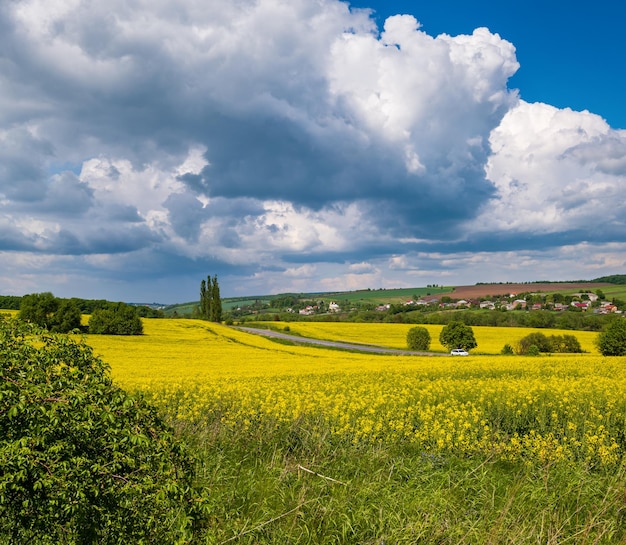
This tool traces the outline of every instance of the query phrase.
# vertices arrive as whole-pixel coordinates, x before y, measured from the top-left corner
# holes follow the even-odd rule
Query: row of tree
[[[209,275],[206,280],[202,279],[200,287],[200,297],[199,314],[201,318],[214,322],[222,322],[222,305],[218,280],[216,274],[212,279]]]
[[[59,299],[49,292],[24,295],[21,300],[18,316],[21,320],[29,322],[56,333],[66,333],[74,331],[87,331],[94,334],[138,335],[143,333],[143,325],[135,307],[122,303],[114,303],[108,302],[93,311],[89,320],[87,328],[82,327],[82,314],[78,303],[72,299]]]
[[[456,348],[468,351],[478,346],[474,334],[473,329],[461,322],[457,322],[453,321],[443,327],[440,333],[439,338],[440,343],[449,350]],[[425,327],[417,326],[409,330],[407,334],[407,345],[410,350],[425,351],[429,350],[431,339],[429,331]]]
[[[104,299],[86,299],[73,297],[68,299],[58,299],[61,301],[70,301],[73,306],[77,306],[82,314],[93,314],[94,311],[101,309],[109,308],[113,304],[117,304]],[[0,309],[11,310],[20,310],[23,297],[29,297],[29,295],[21,296],[10,296],[0,295]],[[164,317],[164,311],[144,305],[130,305],[134,306],[139,316],[151,318],[160,318]]]
[[[538,355],[542,353],[583,353],[580,343],[574,335],[553,335],[547,336],[540,332],[534,332],[519,340],[514,349],[509,343],[503,347],[502,354]],[[595,343],[603,356],[626,356],[626,318],[619,317],[612,320],[598,336]],[[478,347],[472,328],[461,322],[452,321],[442,328],[439,338],[440,343],[448,349],[457,348],[468,350]],[[425,351],[429,350],[431,339],[428,329],[422,326],[417,326],[410,329],[407,334],[407,345],[410,350]]]

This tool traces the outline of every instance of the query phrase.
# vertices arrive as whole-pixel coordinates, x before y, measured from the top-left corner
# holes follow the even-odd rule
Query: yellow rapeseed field
[[[193,320],[144,320],[145,335],[137,337],[87,336],[87,341],[111,366],[114,380],[127,389],[144,391],[156,404],[181,420],[200,421],[211,418],[235,431],[270,426],[289,426],[296,422],[309,422],[313,433],[356,443],[409,443],[429,453],[481,454],[504,460],[525,460],[531,463],[575,462],[595,466],[610,466],[621,462],[624,446],[624,426],[626,414],[626,358],[604,358],[595,354],[533,357],[478,355],[463,357],[394,356],[359,354],[313,347],[283,345],[221,325]],[[390,324],[309,324],[318,328],[316,336],[397,346],[409,326]],[[476,327],[478,341],[495,347],[515,340],[509,331],[496,332]],[[289,324],[292,329],[313,335],[307,324]]]
[[[280,329],[286,327],[293,333],[307,337],[329,340],[342,340],[355,343],[379,345],[399,349],[406,349],[406,334],[416,324],[366,323],[332,322],[272,322],[267,324]],[[522,338],[533,332],[540,332],[546,335],[576,335],[584,352],[599,354],[593,340],[598,336],[596,332],[510,327],[472,326],[478,346],[473,352],[479,354],[499,354],[505,344],[513,346]],[[431,336],[431,351],[447,351],[439,342],[439,335],[443,325],[419,325],[426,328]]]

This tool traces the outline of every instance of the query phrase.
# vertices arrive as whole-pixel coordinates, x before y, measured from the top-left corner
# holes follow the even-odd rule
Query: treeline
[[[312,321],[335,322],[392,323],[425,324],[446,325],[452,321],[459,321],[469,326],[523,327],[591,331],[601,331],[606,324],[615,319],[616,315],[600,315],[571,311],[562,311],[558,312],[545,310],[526,311],[470,310],[455,310],[428,312],[414,311],[396,313],[365,310],[342,314],[328,314],[308,316],[285,312],[271,313],[261,313],[246,318],[250,321]],[[239,321],[245,321],[245,317],[240,317]],[[227,320],[232,318],[227,316]]]
[[[82,314],[93,314],[94,311],[100,309],[106,309],[121,303],[117,302],[113,302],[102,299],[95,300],[78,298],[56,298],[60,301],[69,301],[79,309]],[[14,296],[0,295],[0,309],[9,310],[20,310],[22,299],[28,296]],[[134,307],[136,312],[140,317],[153,318],[163,318],[165,315],[163,311],[143,305],[127,305]]]
[[[24,321],[29,322],[56,333],[67,333],[75,331],[80,331],[95,334],[134,335],[143,334],[143,325],[137,308],[121,302],[115,303],[104,301],[100,301],[89,309],[90,318],[87,326],[82,325],[82,309],[78,299],[59,299],[49,292],[29,294],[20,298],[18,318]]]

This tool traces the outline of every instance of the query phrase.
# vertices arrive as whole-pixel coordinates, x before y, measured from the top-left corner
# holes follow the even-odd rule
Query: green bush
[[[94,334],[121,335],[139,335],[143,333],[143,325],[141,319],[132,306],[123,303],[119,303],[109,308],[98,309],[94,311],[89,321],[89,333]]]
[[[192,460],[154,409],[141,398],[130,395],[112,383],[106,364],[93,355],[91,348],[66,336],[51,334],[31,324],[0,317],[0,534],[11,543],[54,544],[183,543],[192,535],[196,506],[192,490]]]
[[[507,343],[507,344],[504,345],[501,351],[501,354],[504,355],[513,355],[514,353],[514,351],[511,345]]]
[[[537,345],[533,344],[528,347],[526,352],[524,353],[530,356],[538,356],[542,353],[540,349]]]
[[[424,327],[418,326],[410,329],[407,334],[407,345],[410,350],[423,351],[427,351],[430,347],[431,337],[429,331]]]
[[[550,341],[547,336],[540,332],[536,332],[528,335],[519,340],[517,347],[517,353],[521,355],[529,354],[530,347],[534,346],[537,351],[547,353],[552,351],[552,347]]]
[[[517,349],[517,353],[522,355],[529,354],[530,347],[533,346],[541,353],[549,353],[553,352],[560,353],[582,353],[582,349],[580,343],[576,337],[572,335],[553,335],[547,336],[539,332],[534,332],[524,337],[518,342]]]
[[[552,335],[549,337],[552,347],[552,352],[567,353],[579,353],[583,352],[582,348],[578,339],[573,335]]]

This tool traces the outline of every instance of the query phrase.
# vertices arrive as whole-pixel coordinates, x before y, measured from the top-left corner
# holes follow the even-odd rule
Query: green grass
[[[197,456],[199,485],[206,493],[208,521],[194,543],[261,545],[266,544],[450,544],[612,544],[626,541],[625,468],[593,472],[581,465],[538,465],[497,461],[486,457],[461,457],[427,454],[410,445],[364,445],[331,437],[318,422],[303,418],[279,429],[260,423],[255,429],[245,432],[223,428],[216,417],[195,425],[175,423],[178,433],[191,445]]]

